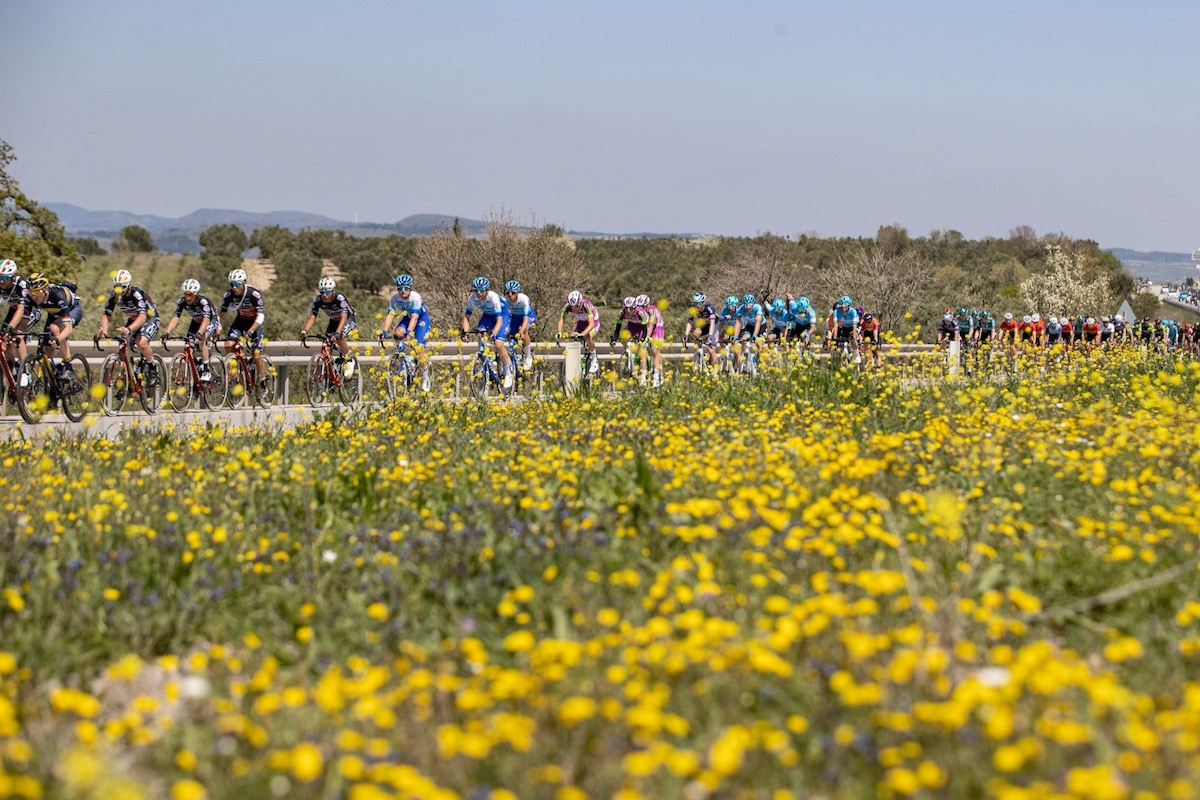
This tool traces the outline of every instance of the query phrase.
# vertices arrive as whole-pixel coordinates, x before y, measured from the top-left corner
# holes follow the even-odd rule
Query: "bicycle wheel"
[[[408,388],[408,376],[403,355],[398,352],[393,352],[389,358],[385,368],[384,381],[387,398],[393,400]]]
[[[488,396],[491,382],[489,365],[480,358],[478,358],[473,361],[469,378],[469,388],[472,396],[478,399],[483,399]]]
[[[243,367],[243,362],[234,354],[230,354],[224,359],[226,380],[226,394],[228,406],[233,409],[239,409],[244,407],[248,399],[250,379],[248,369]]]
[[[307,374],[306,383],[309,401],[312,406],[317,407],[325,403],[328,399],[332,387],[327,364],[319,353],[310,359]]]
[[[25,421],[31,424],[39,422],[50,406],[48,391],[49,381],[43,370],[40,357],[35,354],[29,354],[19,365],[17,377],[20,385],[17,391],[17,404],[19,413]]]
[[[160,356],[155,355],[150,362],[154,369],[150,373],[143,375],[142,391],[138,395],[140,404],[147,413],[151,415],[156,414],[160,407],[166,393],[167,369]]]
[[[202,382],[202,396],[204,406],[211,411],[221,407],[225,401],[227,390],[225,364],[217,355],[210,355],[208,362],[209,373],[211,380],[207,382]]]
[[[354,368],[350,377],[343,377],[338,386],[338,394],[343,405],[352,405],[356,403],[361,399],[362,389],[362,374],[355,358],[351,356],[352,361]]]
[[[128,397],[130,389],[130,378],[126,365],[118,354],[112,354],[106,358],[102,364],[100,375],[101,386],[103,390],[101,397],[102,409],[106,415],[113,416],[122,410]]]
[[[65,362],[66,367],[59,381],[63,410],[68,419],[79,423],[92,407],[92,376],[86,360],[77,353]]]
[[[185,355],[179,354],[172,358],[168,372],[167,391],[169,400],[172,407],[176,412],[182,412],[190,408],[195,392],[193,381],[192,370]]]
[[[264,409],[270,408],[274,404],[278,388],[278,373],[270,359],[263,353],[262,360],[266,375],[254,375],[255,371],[252,368],[251,372],[255,379],[252,393],[255,403]]]

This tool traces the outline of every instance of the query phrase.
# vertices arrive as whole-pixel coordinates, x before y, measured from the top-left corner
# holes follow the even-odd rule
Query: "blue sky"
[[[203,207],[310,211],[344,219],[390,222],[427,211],[477,218],[500,211],[577,230],[870,235],[882,224],[901,223],[916,235],[953,228],[971,237],[1003,236],[1017,224],[1094,239],[1106,247],[1191,251],[1200,241],[1200,2],[689,2],[305,2],[0,0],[0,136],[16,148],[15,175],[38,201],[175,216]]]

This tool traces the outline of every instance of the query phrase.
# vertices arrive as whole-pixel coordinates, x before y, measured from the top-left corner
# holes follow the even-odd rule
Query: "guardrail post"
[[[582,355],[582,345],[579,341],[565,343],[564,348],[565,363],[564,368],[564,389],[572,391],[578,388],[582,373],[581,361]]]
[[[948,374],[955,377],[959,371],[960,349],[960,342],[956,339],[952,339],[949,343],[947,358],[948,358]]]
[[[287,365],[276,366],[277,374],[277,394],[280,399],[276,400],[280,404],[285,405],[289,404],[289,389],[290,391],[289,379],[290,371]]]

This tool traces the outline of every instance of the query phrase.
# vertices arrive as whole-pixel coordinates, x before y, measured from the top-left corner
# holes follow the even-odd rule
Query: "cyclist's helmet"
[[[1053,316],[1049,317],[1048,321],[1050,325],[1057,325],[1058,323],[1058,319],[1056,316]]]
[[[802,296],[797,301],[799,307],[801,311],[809,309],[811,304],[809,298]]]
[[[1114,315],[1113,319],[1114,321],[1119,322],[1123,321],[1123,315],[1118,313],[1118,314]]]
[[[986,319],[990,319],[991,318],[991,314],[990,310],[983,310],[981,313],[982,318]]]
[[[1029,315],[1025,315],[1022,319],[1023,323],[1031,323],[1033,318]]]
[[[848,307],[854,304],[850,296],[842,296],[839,301],[839,305],[843,307]]]
[[[865,322],[869,322],[873,320],[873,315],[869,313],[865,313],[867,314],[864,314],[863,319]]]
[[[520,292],[522,287],[519,281],[511,280],[506,282],[504,286],[506,292],[516,293]]]
[[[741,300],[742,304],[748,306],[753,305],[756,301],[755,295],[751,293],[748,293],[743,296]]]
[[[330,277],[324,277],[319,280],[317,288],[319,292],[323,294],[331,292],[336,288],[336,281]]]
[[[961,307],[958,312],[958,316],[964,317],[969,315],[969,311],[967,307]]]
[[[1036,323],[1040,321],[1040,314],[1036,313],[1035,313],[1031,315],[1031,321]]]
[[[856,307],[856,312],[859,317],[862,317],[865,313],[865,308],[863,307],[858,307],[857,309]]]
[[[181,286],[181,291],[185,294],[198,294],[201,287],[199,281],[195,279],[186,279]]]
[[[120,269],[115,272],[112,279],[112,283],[114,287],[119,287],[124,288],[129,286],[132,282],[132,275],[127,269]]]
[[[645,294],[640,294],[635,298],[637,306],[642,307],[647,307],[650,305],[651,301],[649,296]]]
[[[1086,324],[1094,324],[1095,322],[1095,318],[1093,317],[1088,317],[1086,320]]]
[[[228,275],[228,280],[232,286],[232,284],[239,284],[237,285],[245,284],[247,280],[247,275],[245,271],[239,268],[231,271]]]
[[[626,308],[631,308],[635,307],[636,303],[636,298],[632,296],[626,296],[623,301],[623,306]]]
[[[395,278],[395,285],[400,289],[410,289],[413,285],[413,279],[411,275],[407,274],[401,274]]]
[[[490,281],[488,278],[480,276],[475,278],[472,283],[474,290],[478,292],[482,292],[487,291],[490,287]]]
[[[725,303],[726,307],[732,308],[738,306],[738,297],[731,295],[725,299]]]
[[[949,320],[953,319],[953,315],[952,311],[945,311],[943,315],[943,319],[945,320]]]
[[[11,259],[5,259],[0,264],[0,278],[5,279],[11,279],[17,274],[17,265],[15,261]]]
[[[777,298],[772,301],[772,307],[774,311],[778,312],[782,312],[787,308],[786,301],[782,298]]]
[[[567,296],[567,304],[570,306],[580,306],[583,302],[583,295],[577,290],[572,290]]]
[[[1010,312],[1006,312],[1004,315],[1004,319],[1008,321],[1010,321],[1014,319],[1014,315]]]
[[[692,295],[692,304],[698,306],[704,303],[707,299],[705,293],[698,291]]]
[[[49,280],[44,274],[40,273],[34,273],[28,276],[27,280],[29,291],[38,291],[46,289],[49,285]]]

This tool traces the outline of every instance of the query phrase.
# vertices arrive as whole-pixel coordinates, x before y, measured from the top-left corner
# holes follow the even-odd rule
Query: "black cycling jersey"
[[[129,321],[136,319],[140,314],[144,314],[148,317],[154,317],[157,313],[156,308],[147,294],[138,287],[131,286],[121,292],[115,292],[110,295],[104,309],[103,316],[110,319],[118,307],[126,316]],[[41,307],[46,308],[45,303]]]
[[[311,305],[311,315],[315,317],[319,311],[324,311],[330,318],[344,314],[355,315],[354,311],[345,295],[339,292],[334,292],[327,299],[318,294]]]
[[[174,317],[179,318],[185,311],[196,321],[201,321],[206,317],[213,319],[217,318],[217,313],[211,301],[205,295],[199,295],[189,304],[184,296],[178,299],[174,313]]]
[[[258,315],[264,313],[264,298],[259,291],[247,285],[240,296],[236,295],[230,290],[225,292],[219,313],[223,314],[231,308],[236,310],[237,324],[247,327],[257,319]]]
[[[33,304],[32,298],[29,295],[27,281],[23,278],[16,276],[7,289],[0,288],[0,303],[7,303],[14,309],[18,306],[24,306],[29,309]]]

